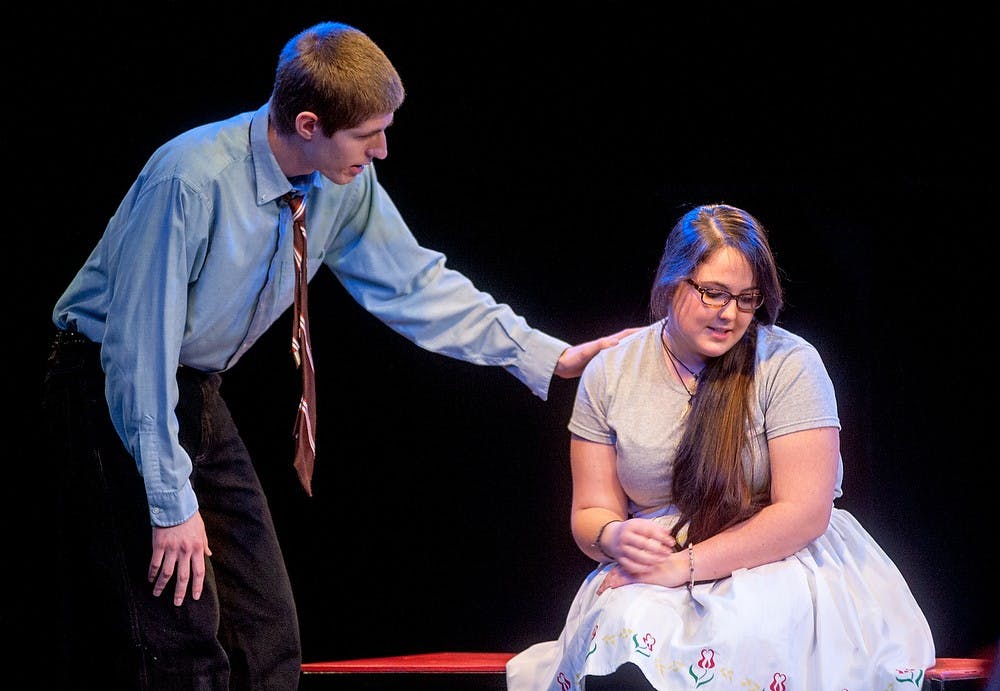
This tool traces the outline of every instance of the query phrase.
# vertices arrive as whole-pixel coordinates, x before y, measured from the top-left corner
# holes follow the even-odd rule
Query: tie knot
[[[287,203],[292,213],[294,219],[297,221],[301,220],[304,210],[304,196],[300,193],[296,191],[292,191],[283,195],[281,199]]]

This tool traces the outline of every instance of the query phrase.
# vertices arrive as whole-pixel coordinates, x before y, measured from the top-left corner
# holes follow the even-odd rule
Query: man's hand
[[[570,347],[561,354],[555,369],[555,375],[566,379],[579,377],[587,364],[599,351],[618,344],[621,339],[645,327],[633,327],[618,332],[611,335]]]
[[[173,603],[179,607],[183,602],[190,581],[192,599],[198,600],[202,593],[206,567],[206,560],[212,553],[208,546],[204,524],[199,512],[195,512],[187,521],[176,526],[164,528],[160,527],[152,527],[152,555],[148,575],[149,582],[154,583],[153,595],[158,596],[162,593],[171,577],[177,575]]]

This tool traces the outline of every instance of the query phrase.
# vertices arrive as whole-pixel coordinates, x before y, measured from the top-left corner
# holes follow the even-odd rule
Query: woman
[[[697,207],[682,217],[669,234],[651,294],[652,325],[597,356],[583,372],[570,425],[573,490],[571,528],[579,548],[602,564],[585,579],[573,602],[559,640],[537,644],[511,659],[506,670],[508,691],[588,688],[818,690],[920,689],[925,669],[935,662],[934,646],[927,622],[898,569],[851,514],[832,505],[841,492],[840,426],[833,385],[814,346],[775,324],[783,300],[778,273],[765,232],[758,220],[741,209],[719,204]]]

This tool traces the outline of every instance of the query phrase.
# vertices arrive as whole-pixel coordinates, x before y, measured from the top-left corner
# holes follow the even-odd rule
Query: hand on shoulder
[[[645,327],[630,327],[610,335],[570,347],[561,354],[555,369],[555,375],[565,379],[579,377],[588,363],[597,353],[606,348],[616,345],[625,337],[640,330]]]

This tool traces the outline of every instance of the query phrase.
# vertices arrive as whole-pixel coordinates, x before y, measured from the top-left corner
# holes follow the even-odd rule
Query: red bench
[[[303,663],[302,670],[305,675],[346,674],[482,674],[504,675],[506,662],[515,654],[502,652],[439,652],[421,654]],[[927,691],[947,691],[963,689],[983,689],[990,672],[991,660],[976,658],[937,658],[936,665],[926,671],[923,689]]]

